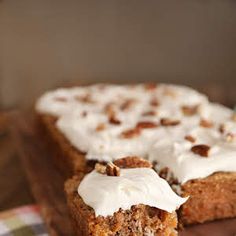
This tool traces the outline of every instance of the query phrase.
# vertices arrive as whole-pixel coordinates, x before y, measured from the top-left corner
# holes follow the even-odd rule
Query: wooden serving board
[[[43,217],[48,228],[49,234],[55,236],[71,236],[73,235],[63,190],[63,178],[57,170],[52,162],[52,158],[45,145],[44,141],[39,135],[31,114],[30,115],[17,112],[12,115],[12,125],[13,135],[19,151],[33,194],[36,200],[41,207]],[[210,235],[215,236],[236,236],[236,218],[234,219],[229,219],[188,227],[181,231],[179,235],[182,236],[206,236]]]

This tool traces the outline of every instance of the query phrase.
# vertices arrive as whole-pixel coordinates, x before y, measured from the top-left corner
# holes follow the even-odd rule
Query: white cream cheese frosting
[[[83,178],[78,188],[78,193],[86,204],[94,209],[96,217],[100,215],[105,217],[112,214],[120,209],[127,210],[131,208],[134,205],[142,204],[161,209],[171,213],[181,206],[187,199],[179,197],[170,187],[166,181],[158,176],[154,170],[149,168],[134,168],[132,169],[121,169],[120,176],[109,176],[98,173],[94,170]]]
[[[38,101],[36,107],[38,112],[52,115],[58,117],[56,125],[59,130],[68,140],[74,147],[84,152],[87,160],[112,161],[124,156],[134,155],[146,158],[152,161],[157,161],[159,165],[168,167],[182,184],[190,179],[205,177],[217,171],[236,171],[234,157],[236,144],[233,138],[229,143],[227,135],[236,136],[236,123],[231,120],[233,114],[232,110],[218,104],[210,103],[206,96],[190,88],[183,86],[160,84],[156,86],[148,86],[143,84],[135,85],[107,85],[100,84],[91,86],[59,89],[45,93]],[[209,156],[205,158],[190,151],[192,145],[203,144],[210,146]],[[162,125],[160,121],[166,118],[176,122],[177,125]],[[214,124],[210,128],[202,127],[199,125],[202,119]],[[186,135],[194,136],[196,142],[192,143],[185,139]],[[140,122],[144,125],[151,125],[151,127],[142,128],[137,130],[137,126]],[[111,120],[109,116],[110,108],[112,108],[112,114],[116,117]],[[220,125],[224,125],[224,132],[219,132]],[[132,135],[124,138],[123,133]],[[183,113],[183,108],[187,109],[187,114]]]
[[[213,123],[212,127],[208,128],[199,126],[193,123],[189,123],[171,130],[166,136],[164,136],[153,145],[149,153],[149,160],[154,161],[158,163],[157,168],[167,167],[178,180],[182,184],[192,179],[203,178],[219,171],[232,172],[236,172],[236,123],[230,119],[233,113],[230,109],[224,107],[216,104],[213,104],[209,110],[207,116]],[[207,145],[210,149],[207,157],[202,156],[191,151],[192,146],[201,145]],[[193,143],[187,140],[185,136],[192,136],[196,141]],[[221,124],[224,128],[223,132],[219,130]]]
[[[162,102],[158,108],[160,116],[164,116],[177,113],[181,116],[179,109],[175,109],[177,104],[190,106],[204,103],[208,101],[206,96],[190,88],[182,86],[162,84],[158,84],[156,88],[155,87],[150,89],[144,84],[132,85],[127,85],[95,84],[97,85],[66,88],[61,88],[47,92],[39,98],[36,104],[36,110],[42,113],[50,114],[58,117],[76,110],[78,112],[85,111],[98,112],[102,110],[107,103],[115,102],[116,109],[125,99],[129,99],[131,98],[137,100],[137,103],[125,112],[129,113],[128,119],[134,112],[139,114],[142,111],[146,111],[150,108],[152,108],[149,103],[153,97]],[[85,99],[88,94],[89,96],[89,101]]]
[[[76,148],[86,153],[86,159],[91,159],[105,161],[110,161],[128,155],[136,155],[146,158],[149,150],[158,137],[160,137],[166,132],[166,128],[160,127],[149,129],[143,129],[139,136],[131,138],[120,138],[122,132],[134,128],[138,122],[149,122],[158,123],[161,118],[171,117],[172,119],[181,120],[183,114],[180,107],[185,105],[194,106],[208,103],[207,97],[199,93],[192,89],[182,86],[167,85],[161,84],[151,89],[147,89],[144,84],[124,86],[117,85],[98,85],[83,87],[60,89],[47,93],[41,97],[37,103],[36,108],[39,112],[48,113],[52,115],[59,116],[57,127]],[[115,125],[109,122],[107,114],[104,112],[104,108],[111,103],[116,117],[120,121],[120,125]],[[98,132],[96,129],[101,124],[105,124],[105,129]],[[130,101],[130,106],[122,110],[123,105]],[[78,100],[78,98],[83,98],[83,96],[88,99],[89,95],[89,101]]]
[[[155,144],[152,148],[150,152],[149,159],[151,161],[157,161],[159,166],[158,168],[163,167],[168,167],[181,184],[182,184],[192,179],[203,178],[208,176],[214,173],[219,171],[234,172],[236,171],[236,142],[227,142],[216,130],[208,131],[203,128],[196,128],[191,131],[192,136],[198,140],[194,144],[184,139],[184,134],[179,133],[179,137],[163,137],[163,139]],[[196,154],[191,151],[191,146],[201,144],[207,145],[210,147],[209,156],[207,157],[202,157]]]

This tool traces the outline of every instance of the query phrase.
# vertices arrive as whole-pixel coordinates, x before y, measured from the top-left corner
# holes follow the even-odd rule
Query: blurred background
[[[177,1],[163,0],[115,0],[93,0],[0,0],[0,107],[7,109],[22,106],[27,107],[44,91],[61,85],[73,83],[110,82],[134,82],[147,81],[168,82],[189,85],[209,94],[212,100],[221,102],[231,106],[235,103],[236,71],[236,0],[181,0]]]

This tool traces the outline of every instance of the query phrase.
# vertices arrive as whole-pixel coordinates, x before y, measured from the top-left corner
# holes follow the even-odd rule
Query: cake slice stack
[[[183,203],[187,200],[176,195],[165,180],[159,177],[155,171],[149,167],[146,167],[147,163],[137,158],[126,158],[121,160],[122,168],[111,163],[105,165],[97,164],[94,170],[83,177],[78,175],[67,181],[65,187],[68,204],[72,217],[75,230],[77,236],[98,235],[118,235],[122,236],[131,235],[141,235],[172,236],[177,235],[177,216],[175,211]],[[130,163],[126,167],[124,163]]]

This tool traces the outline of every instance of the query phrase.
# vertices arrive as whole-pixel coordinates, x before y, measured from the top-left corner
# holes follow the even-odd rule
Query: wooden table
[[[0,113],[0,187],[1,191],[0,198],[0,211],[11,208],[26,204],[34,203],[34,199],[30,190],[29,185],[27,180],[21,163],[11,136],[10,133],[10,124],[8,121],[6,113]]]

